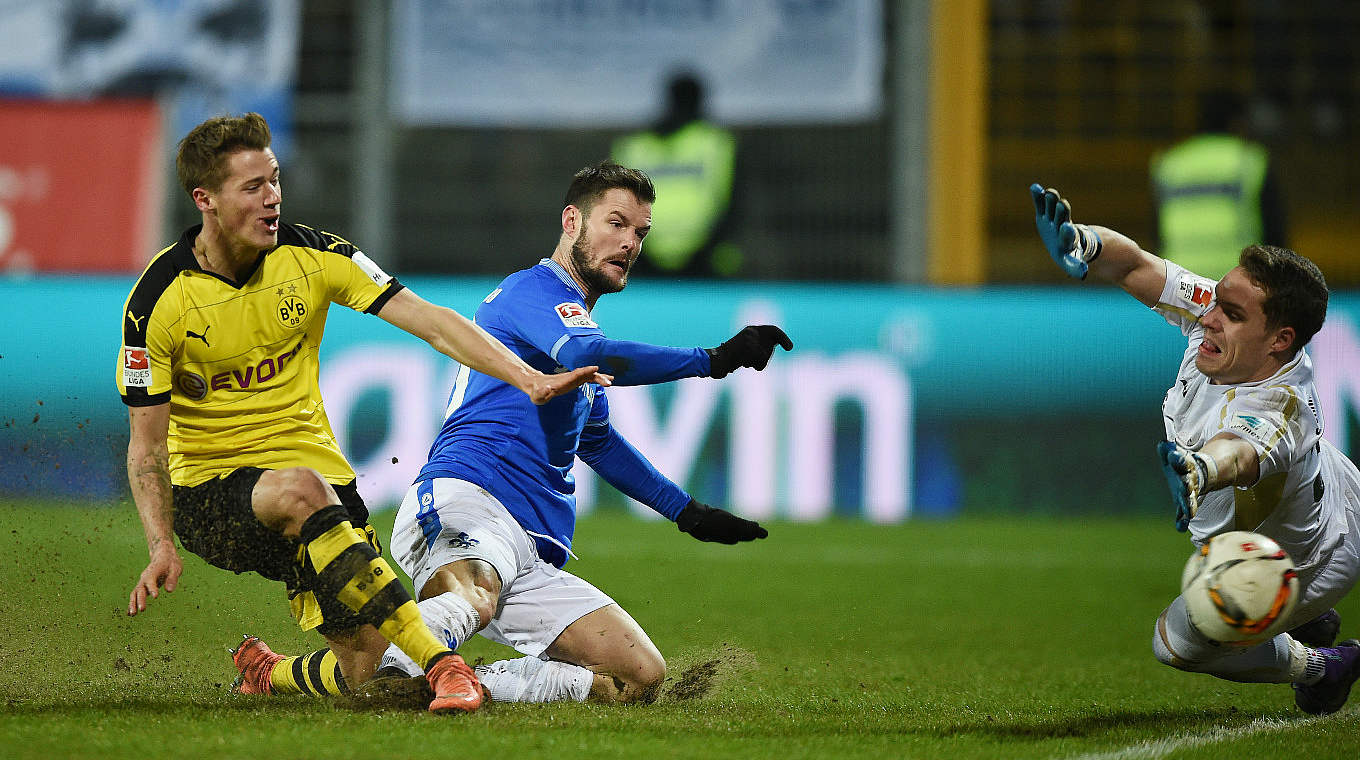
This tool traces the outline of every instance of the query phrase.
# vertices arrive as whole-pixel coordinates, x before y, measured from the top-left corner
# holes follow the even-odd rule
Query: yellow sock
[[[287,657],[275,665],[271,672],[271,682],[275,694],[305,694],[311,696],[339,696],[349,692],[340,670],[337,657],[329,648],[312,652],[305,655]]]
[[[413,659],[424,670],[432,659],[451,650],[433,635],[423,621],[419,609],[392,569],[367,542],[363,532],[353,528],[344,507],[336,505],[325,508],[311,515],[301,528],[301,538],[306,547],[306,555],[317,576],[317,595],[330,595],[358,614],[363,621],[376,626],[382,635]]]

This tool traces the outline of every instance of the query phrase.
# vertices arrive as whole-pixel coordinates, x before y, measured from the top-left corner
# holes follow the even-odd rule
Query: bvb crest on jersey
[[[284,288],[279,288],[277,292],[282,295],[276,306],[276,313],[281,323],[286,327],[294,328],[300,326],[305,320],[308,310],[306,302],[301,298],[292,293],[284,294]],[[295,290],[297,286],[289,286],[290,291]]]

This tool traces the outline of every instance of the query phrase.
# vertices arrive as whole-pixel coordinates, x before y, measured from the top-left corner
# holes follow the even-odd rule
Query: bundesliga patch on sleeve
[[[1184,300],[1202,307],[1208,307],[1213,300],[1213,289],[1199,282],[1189,279],[1182,279],[1178,284],[1178,295]]]
[[[388,275],[374,262],[361,251],[356,251],[351,258],[354,264],[360,268],[376,285],[384,285],[391,281],[392,277]]]
[[[149,356],[145,347],[125,347],[123,359],[123,385],[130,387],[149,387],[151,383],[151,372]]]
[[[580,304],[572,302],[565,302],[556,306],[555,310],[563,323],[568,327],[593,328],[599,326],[591,320],[585,308]]]

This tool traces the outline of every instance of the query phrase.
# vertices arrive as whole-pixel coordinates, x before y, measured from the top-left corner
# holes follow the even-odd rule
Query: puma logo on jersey
[[[197,338],[203,341],[205,345],[210,347],[210,343],[206,337],[206,333],[210,329],[211,325],[207,325],[202,334],[186,329],[185,337],[188,338],[190,337]]]
[[[317,232],[321,235],[332,240],[327,246],[327,250],[333,250],[340,245],[349,245],[353,248],[353,244],[341,237],[333,233],[319,230]]]
[[[134,329],[140,330],[140,322],[146,318],[145,316],[139,317],[134,316],[130,309],[127,313],[127,318],[134,324]]]

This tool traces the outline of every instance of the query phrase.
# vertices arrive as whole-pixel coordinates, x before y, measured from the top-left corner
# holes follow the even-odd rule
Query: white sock
[[[547,661],[532,657],[517,658],[477,666],[475,670],[479,680],[488,690],[493,701],[539,703],[561,701],[585,701],[595,678],[593,672],[580,666],[558,661]]]
[[[1290,638],[1290,674],[1292,682],[1307,685],[1315,684],[1325,675],[1325,657],[1317,650],[1306,646]]]
[[[434,635],[451,649],[455,650],[481,628],[480,618],[475,608],[463,598],[452,592],[446,592],[432,598],[421,600],[417,604],[424,622]],[[397,667],[411,676],[419,675],[423,672],[412,659],[393,644],[385,652],[379,667]]]
[[[1291,683],[1307,683],[1308,669],[1310,648],[1295,640],[1291,637],[1289,641],[1289,674]]]

